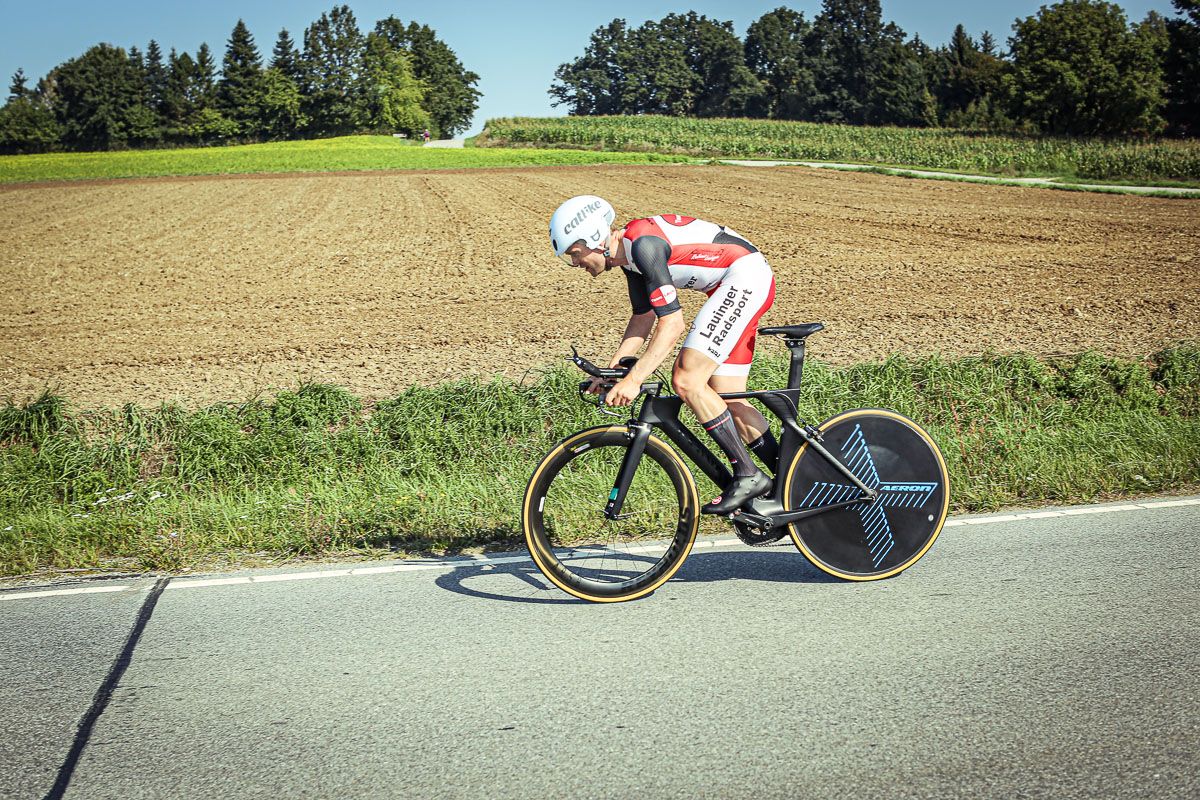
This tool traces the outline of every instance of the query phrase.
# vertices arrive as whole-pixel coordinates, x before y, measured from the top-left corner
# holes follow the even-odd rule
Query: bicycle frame
[[[877,492],[867,486],[823,446],[820,432],[798,418],[797,406],[804,359],[804,340],[784,339],[792,354],[787,389],[720,394],[725,399],[757,399],[783,423],[778,466],[772,491],[768,497],[755,499],[731,518],[768,531],[778,525],[786,525],[818,514],[875,499]],[[643,385],[644,399],[637,417],[628,422],[631,444],[624,457],[604,512],[610,520],[620,519],[623,502],[652,430],[657,427],[707,476],[718,486],[726,486],[734,478],[725,464],[678,418],[684,402],[678,395],[660,396],[661,383]],[[859,489],[861,494],[848,500],[799,511],[785,511],[783,494],[786,489],[778,476],[784,475],[803,446],[811,447]]]

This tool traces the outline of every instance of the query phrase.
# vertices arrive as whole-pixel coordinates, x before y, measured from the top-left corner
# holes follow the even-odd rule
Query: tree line
[[[219,70],[208,44],[202,44],[194,55],[172,49],[165,57],[157,41],[151,40],[145,50],[100,44],[54,68],[31,88],[22,68],[13,76],[6,105],[0,109],[0,151],[39,152],[56,149],[99,150],[166,145],[276,140],[371,132],[403,132],[413,135],[427,129],[436,137],[451,136],[467,129],[478,105],[478,75],[465,69],[452,49],[427,26],[389,16],[364,35],[348,5],[341,4],[306,28],[298,45],[286,29],[280,31],[266,65],[250,31],[241,19],[232,30]]]
[[[1131,26],[1120,6],[1099,0],[1063,0],[1015,23],[1005,52],[987,31],[975,40],[958,24],[948,44],[934,48],[883,18],[879,0],[825,0],[815,19],[784,6],[767,13],[750,25],[743,41],[734,34],[732,24],[694,13],[672,14],[634,28],[619,18],[595,30],[582,56],[557,68],[549,94],[572,115],[659,115],[709,117],[745,117],[877,125],[919,126],[1068,135],[1196,135],[1200,127],[1200,0],[1172,0],[1178,17],[1169,20],[1154,11]]]

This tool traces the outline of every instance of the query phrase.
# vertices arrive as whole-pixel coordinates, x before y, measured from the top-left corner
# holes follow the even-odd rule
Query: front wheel
[[[630,600],[652,592],[672,577],[689,553],[697,533],[699,501],[693,478],[678,455],[663,440],[651,435],[636,470],[618,520],[609,520],[603,513],[630,441],[627,426],[611,426],[583,431],[559,443],[539,464],[529,483],[524,500],[522,522],[527,545],[536,565],[554,585],[581,599],[597,602]]]
[[[848,580],[874,580],[890,577],[913,565],[927,552],[942,529],[949,505],[949,485],[945,464],[937,444],[914,422],[893,411],[862,409],[842,413],[821,424],[822,446],[852,472],[864,485],[877,491],[876,499],[820,514],[793,524],[790,530],[794,543],[815,566],[829,574]],[[816,450],[805,444],[787,470],[784,499],[787,510],[814,508],[853,499],[861,491]]]

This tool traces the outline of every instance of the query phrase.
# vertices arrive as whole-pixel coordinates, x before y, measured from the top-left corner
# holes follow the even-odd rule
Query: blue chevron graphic
[[[860,425],[856,425],[855,429],[842,448],[843,462],[867,487],[878,490],[877,498],[871,503],[864,502],[848,507],[860,514],[864,530],[865,543],[872,558],[873,566],[877,567],[894,546],[894,536],[885,510],[891,508],[923,508],[941,484],[920,482],[913,483],[885,482],[881,480]],[[813,508],[851,500],[859,494],[859,488],[851,484],[816,482],[796,509]]]

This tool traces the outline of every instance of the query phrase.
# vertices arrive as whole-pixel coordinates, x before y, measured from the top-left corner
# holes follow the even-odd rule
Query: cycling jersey
[[[743,237],[723,226],[684,215],[666,214],[629,222],[623,235],[628,266],[624,267],[633,314],[640,314],[653,310],[658,317],[680,310],[676,289],[694,289],[710,296],[693,323],[682,347],[698,350],[719,363],[715,374],[748,375],[754,348],[758,320],[774,302],[774,278],[769,266],[756,248]]]

